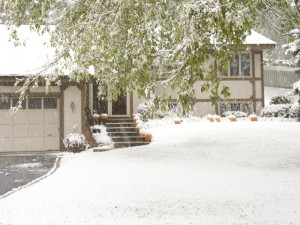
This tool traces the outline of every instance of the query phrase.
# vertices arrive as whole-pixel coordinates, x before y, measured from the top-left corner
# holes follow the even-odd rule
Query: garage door
[[[57,98],[29,98],[23,102],[22,110],[19,111],[16,115],[12,115],[11,106],[15,105],[17,98],[4,97],[0,97],[0,152],[15,151],[32,151],[55,150],[59,150],[59,103]]]

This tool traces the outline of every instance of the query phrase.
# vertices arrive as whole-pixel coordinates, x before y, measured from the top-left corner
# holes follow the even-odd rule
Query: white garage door
[[[12,115],[11,106],[15,105],[17,98],[4,97],[0,97],[0,152],[17,151],[32,151],[55,150],[59,150],[59,103],[57,98],[28,98],[24,103],[22,108],[16,115]]]

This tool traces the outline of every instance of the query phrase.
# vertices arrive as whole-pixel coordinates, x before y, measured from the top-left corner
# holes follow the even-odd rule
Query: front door
[[[130,114],[130,96],[127,92],[127,94],[120,95],[117,100],[112,102],[108,102],[108,116],[114,117],[123,116],[129,116]]]
[[[97,88],[94,82],[94,89],[93,87],[94,95],[93,108],[96,113],[101,114],[105,113],[109,115],[108,116],[112,117],[125,116],[129,116],[130,112],[129,113],[130,107],[130,100],[128,92],[127,94],[120,95],[116,101],[110,102],[109,102],[105,99],[98,99],[97,96]]]

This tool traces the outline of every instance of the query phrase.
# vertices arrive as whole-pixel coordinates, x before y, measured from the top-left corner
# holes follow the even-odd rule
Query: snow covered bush
[[[271,105],[280,104],[290,104],[294,102],[292,101],[294,101],[292,97],[281,93],[272,97],[270,103]]]
[[[294,104],[290,107],[289,112],[289,117],[292,118],[300,118],[300,104]]]
[[[294,95],[298,95],[299,97],[298,102],[300,105],[300,79],[299,81],[293,84],[293,93]]]
[[[247,113],[240,111],[226,111],[222,113],[223,118],[224,117],[228,117],[232,115],[236,117],[237,118],[246,117],[248,116]]]
[[[75,152],[79,152],[85,149],[86,143],[86,139],[84,135],[83,134],[75,133],[69,133],[65,138],[63,142],[65,147],[68,151]]]
[[[91,129],[99,130],[101,132],[97,133],[93,133],[93,137],[98,145],[100,147],[104,147],[113,148],[113,142],[111,138],[108,134],[105,126],[101,125],[94,125],[96,126],[92,126]]]
[[[142,118],[146,120],[150,118],[151,116],[151,110],[152,112],[150,104],[148,102],[144,101],[144,102],[138,105],[138,113],[141,114]]]
[[[279,104],[277,105],[273,105],[265,106],[262,110],[260,114],[261,117],[281,117],[288,118],[289,116],[289,111],[291,107],[291,105],[289,104]]]

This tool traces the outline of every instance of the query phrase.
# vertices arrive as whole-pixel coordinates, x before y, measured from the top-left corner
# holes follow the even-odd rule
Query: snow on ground
[[[66,153],[58,170],[51,176],[10,196],[0,200],[0,225],[29,225],[62,224],[79,225],[84,224],[95,225],[104,224],[157,225],[176,224],[235,225],[298,225],[300,220],[300,140],[299,135],[300,123],[292,122],[247,122],[249,121],[211,123],[206,120],[194,119],[183,121],[182,125],[174,125],[171,120],[150,122],[149,129],[154,137],[153,142],[146,146],[96,153],[89,151],[77,154]]]

